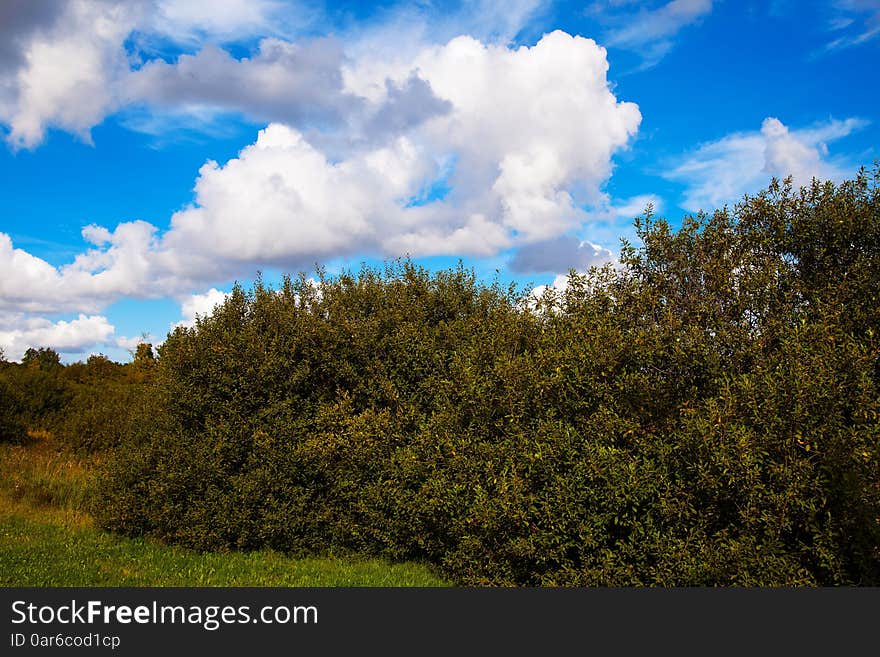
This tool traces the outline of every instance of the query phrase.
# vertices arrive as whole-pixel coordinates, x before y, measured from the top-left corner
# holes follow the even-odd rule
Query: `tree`
[[[22,359],[22,364],[32,368],[43,370],[52,370],[61,366],[61,361],[60,356],[54,349],[46,347],[41,347],[37,349],[30,347],[26,351]]]
[[[151,343],[141,342],[137,346],[134,356],[134,362],[140,364],[152,364],[155,358],[152,345]]]

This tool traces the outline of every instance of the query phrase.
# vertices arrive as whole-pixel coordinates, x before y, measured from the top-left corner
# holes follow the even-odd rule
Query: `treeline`
[[[104,475],[96,514],[105,528],[208,550],[271,547],[296,554],[352,552],[431,563],[457,582],[473,585],[879,585],[880,569],[880,173],[880,169],[837,186],[827,182],[799,190],[777,183],[733,208],[686,218],[678,231],[649,213],[637,222],[638,245],[624,244],[619,263],[572,276],[565,291],[547,290],[539,299],[500,284],[486,285],[463,267],[431,274],[408,261],[317,280],[287,278],[277,290],[259,281],[248,291],[239,286],[212,315],[171,333],[159,349],[147,397]]]
[[[59,444],[75,451],[91,453],[113,449],[129,434],[134,419],[153,398],[148,386],[157,365],[151,344],[138,344],[131,363],[120,364],[103,355],[92,355],[86,361],[63,365],[57,351],[50,348],[28,348],[20,363],[7,362],[0,356],[0,442],[25,443],[29,433],[49,432],[58,439]]]

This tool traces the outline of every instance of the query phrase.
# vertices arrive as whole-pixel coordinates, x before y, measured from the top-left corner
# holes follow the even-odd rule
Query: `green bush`
[[[61,442],[70,449],[90,453],[108,450],[117,447],[134,429],[133,424],[144,420],[146,414],[145,408],[149,403],[149,391],[146,386],[108,381],[102,381],[83,385],[73,385],[70,399],[54,423],[54,430]]]
[[[21,402],[14,389],[5,379],[1,370],[0,372],[0,442],[20,443],[26,437],[26,427],[21,417]],[[0,368],[5,364],[0,363]]]
[[[302,276],[273,290],[258,281],[250,292],[237,286],[226,301],[191,329],[177,328],[160,348],[150,396],[156,405],[135,427],[104,476],[98,516],[104,527],[205,549],[269,547],[296,553],[350,551],[433,562],[457,582],[481,585],[809,585],[880,583],[880,394],[880,303],[880,195],[877,178],[864,175],[839,186],[817,183],[798,192],[781,183],[733,208],[687,218],[677,232],[649,213],[637,222],[639,246],[623,245],[620,264],[573,276],[564,293],[549,291],[538,301],[499,285],[486,286],[461,267],[433,274],[405,262],[311,283]]]

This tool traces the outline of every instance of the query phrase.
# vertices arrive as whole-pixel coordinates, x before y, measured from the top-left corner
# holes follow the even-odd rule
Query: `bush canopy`
[[[431,273],[406,261],[316,279],[286,278],[277,290],[258,280],[249,291],[238,285],[223,303],[191,328],[176,328],[160,348],[150,391],[151,406],[133,426],[103,480],[97,515],[105,528],[206,549],[273,548],[294,553],[356,552],[431,563],[458,582],[471,585],[617,585],[880,585],[880,302],[880,188],[877,170],[838,185],[817,182],[799,190],[780,182],[730,208],[686,218],[678,231],[649,211],[636,224],[639,242],[623,246],[618,263],[571,275],[567,287],[537,296],[481,281],[463,267]]]

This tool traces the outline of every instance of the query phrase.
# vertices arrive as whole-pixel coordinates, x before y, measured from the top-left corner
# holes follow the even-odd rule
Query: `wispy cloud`
[[[774,176],[780,179],[791,176],[797,185],[808,185],[813,178],[838,181],[852,173],[855,166],[843,158],[830,156],[827,144],[847,136],[867,125],[866,121],[859,119],[833,120],[807,128],[791,130],[776,118],[768,117],[763,122],[760,131],[734,133],[701,145],[672,164],[663,177],[686,185],[682,207],[689,211],[709,210],[740,200],[743,195],[759,191]]]
[[[843,49],[861,45],[876,39],[880,34],[880,0],[837,0],[832,3],[834,14],[829,21],[829,28],[836,37],[826,44],[826,50],[831,51]]]
[[[637,52],[643,59],[642,68],[649,68],[657,64],[674,47],[676,38],[683,29],[698,22],[711,13],[713,6],[713,0],[675,0],[653,7],[645,7],[644,3],[616,0],[605,0],[591,4],[590,10],[601,23],[605,23],[609,27],[604,40],[607,45]]]

